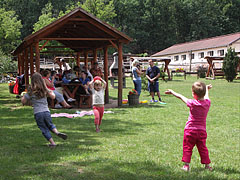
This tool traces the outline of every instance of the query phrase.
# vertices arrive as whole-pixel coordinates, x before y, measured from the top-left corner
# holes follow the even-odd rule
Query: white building
[[[236,53],[237,51],[240,55],[240,32],[232,34],[231,34],[214,37],[195,41],[178,44],[176,44],[155,54],[152,55],[152,57],[168,57],[171,59],[170,68],[172,68],[176,66],[188,66],[189,68],[190,62],[193,69],[196,65],[200,64],[204,64],[208,62],[204,59],[204,57],[209,56],[213,56],[224,57],[227,50],[230,47],[234,48]]]

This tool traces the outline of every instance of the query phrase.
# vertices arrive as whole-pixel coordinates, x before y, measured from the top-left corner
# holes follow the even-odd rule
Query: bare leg
[[[52,137],[51,139],[50,137],[49,141],[51,145],[55,146],[56,145]]]
[[[65,100],[60,103],[62,104],[64,108],[70,108],[71,107]]]

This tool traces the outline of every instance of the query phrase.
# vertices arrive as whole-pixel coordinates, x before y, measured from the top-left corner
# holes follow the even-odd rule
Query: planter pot
[[[128,102],[130,106],[137,105],[139,104],[139,95],[128,95]]]

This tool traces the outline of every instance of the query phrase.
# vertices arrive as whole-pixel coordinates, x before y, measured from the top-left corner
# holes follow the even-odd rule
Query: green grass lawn
[[[222,179],[227,179],[231,180],[240,178],[240,80],[235,80],[232,84],[223,79],[213,80],[201,80],[213,85],[210,95],[212,103],[207,120],[207,130],[208,136],[207,145],[214,170],[213,172],[204,171],[203,167],[200,163],[200,158],[195,146],[191,164],[191,172],[187,173],[180,170],[183,164],[181,161],[183,132],[189,111],[187,107],[177,98],[164,94],[165,90],[169,88],[173,89],[191,99],[191,86],[197,77],[187,77],[187,81],[182,77],[174,77],[173,81],[166,82],[160,81],[160,87],[162,98],[168,105],[152,104],[146,104],[133,107],[125,105],[121,108],[109,109],[115,113],[103,115],[102,132],[97,134],[94,127],[94,116],[86,116],[79,118],[52,118],[59,131],[67,133],[69,137],[66,141],[52,135],[58,146],[53,149],[47,147],[47,142],[42,135],[35,122],[33,115],[32,108],[27,106],[21,106],[20,100],[15,98],[15,95],[9,94],[7,84],[0,84],[0,180],[23,180],[27,179],[42,180],[77,180],[81,179],[124,180],[134,179],[138,180],[163,179],[175,180],[180,179],[211,179],[215,180]],[[128,79],[127,88],[123,90],[123,98],[126,99],[128,91],[132,88],[132,80]],[[110,88],[110,98],[117,98],[117,89]],[[73,113],[77,110],[51,110],[51,113],[60,112]],[[147,92],[142,92],[141,100],[150,100]]]

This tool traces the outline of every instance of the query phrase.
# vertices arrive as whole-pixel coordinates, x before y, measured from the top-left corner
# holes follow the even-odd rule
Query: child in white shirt
[[[89,83],[92,93],[93,99],[93,110],[95,118],[95,120],[94,122],[96,127],[96,131],[97,133],[100,132],[100,127],[102,119],[104,112],[104,91],[106,87],[106,83],[101,77],[97,76]]]

